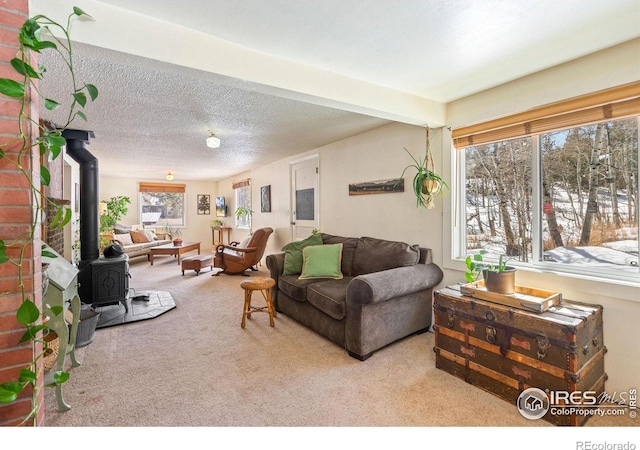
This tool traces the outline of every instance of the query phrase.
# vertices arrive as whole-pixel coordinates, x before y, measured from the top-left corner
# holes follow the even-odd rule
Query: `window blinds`
[[[567,128],[627,117],[636,115],[640,115],[640,81],[551,104],[513,115],[470,126],[460,128],[452,131],[453,142],[456,149],[510,139]]]

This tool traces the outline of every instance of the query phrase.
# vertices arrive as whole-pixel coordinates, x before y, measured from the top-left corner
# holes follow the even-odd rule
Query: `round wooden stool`
[[[251,313],[256,312],[265,312],[269,314],[270,322],[270,326],[274,328],[274,318],[277,314],[273,305],[270,289],[275,285],[275,280],[268,277],[252,277],[252,278],[244,280],[240,283],[241,288],[243,288],[245,292],[244,299],[244,306],[241,324],[241,326],[244,330],[246,323],[246,318],[251,318]],[[266,306],[262,307],[257,307],[251,306],[251,299],[252,293],[257,290],[261,292],[266,301]]]

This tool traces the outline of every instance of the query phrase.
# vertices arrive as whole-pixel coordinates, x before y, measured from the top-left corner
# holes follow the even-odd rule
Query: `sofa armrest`
[[[352,302],[360,304],[366,304],[383,302],[392,298],[399,297],[431,288],[437,285],[443,278],[443,271],[436,264],[417,264],[413,266],[403,267],[357,276],[349,283],[347,290],[347,303]]]
[[[276,308],[278,307],[277,303],[278,287],[278,280],[284,269],[284,259],[285,253],[278,253],[270,254],[266,256],[266,265],[270,272],[270,277],[275,280],[275,286],[271,289],[272,299]]]

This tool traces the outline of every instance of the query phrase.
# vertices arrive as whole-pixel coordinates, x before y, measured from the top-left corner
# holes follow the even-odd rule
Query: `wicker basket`
[[[45,371],[48,371],[55,367],[56,365],[59,352],[59,344],[60,340],[58,335],[55,332],[51,331],[43,337],[44,345],[44,350],[43,363]]]

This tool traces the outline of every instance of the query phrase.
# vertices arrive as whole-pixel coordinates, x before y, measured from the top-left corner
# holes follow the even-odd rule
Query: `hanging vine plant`
[[[435,172],[433,157],[431,151],[430,128],[426,127],[426,149],[424,159],[419,159],[415,157],[405,148],[404,149],[415,163],[407,166],[402,173],[401,178],[403,178],[406,171],[412,168],[416,170],[412,185],[416,199],[418,208],[423,207],[427,209],[431,209],[435,207],[434,197],[443,192],[444,188],[448,189],[448,186],[442,177]]]
[[[18,134],[16,138],[0,145],[0,158],[13,165],[25,178],[29,184],[34,202],[34,211],[31,226],[22,237],[8,241],[0,239],[0,264],[14,264],[18,270],[18,282],[22,302],[16,313],[16,320],[27,329],[19,342],[44,342],[42,337],[50,330],[42,323],[44,318],[42,312],[30,297],[25,286],[25,279],[32,267],[25,260],[29,246],[33,243],[40,217],[47,204],[57,212],[50,225],[59,229],[71,221],[71,208],[56,203],[46,197],[40,187],[49,185],[51,177],[46,165],[40,166],[40,180],[33,180],[30,173],[31,155],[36,151],[45,160],[59,157],[66,142],[61,133],[78,117],[87,120],[83,110],[88,100],[94,101],[98,95],[98,89],[90,84],[78,84],[74,67],[72,45],[69,32],[72,19],[81,16],[90,17],[78,7],[74,7],[65,24],[61,24],[43,15],[37,15],[25,21],[18,34],[19,48],[15,57],[9,61],[20,81],[9,78],[0,78],[0,94],[19,101]],[[72,84],[71,103],[65,124],[52,127],[42,125],[29,114],[30,92],[38,92],[38,81],[44,78],[47,68],[32,63],[31,53],[41,53],[44,49],[56,52],[64,61]],[[38,377],[37,362],[45,353],[36,354],[28,367],[21,369],[17,380],[0,384],[0,403],[10,403],[16,400],[21,392],[28,386],[34,387],[34,407],[23,423],[30,419],[38,410],[36,390]],[[41,96],[45,109],[53,110],[61,106],[61,102]],[[61,384],[70,377],[67,371],[56,371],[53,375],[54,384]],[[8,257],[7,248],[19,248],[19,255],[15,260]],[[62,307],[52,309],[55,314],[63,314]],[[42,256],[55,257],[52,253],[43,250]],[[53,31],[61,33],[64,38],[58,38]]]

